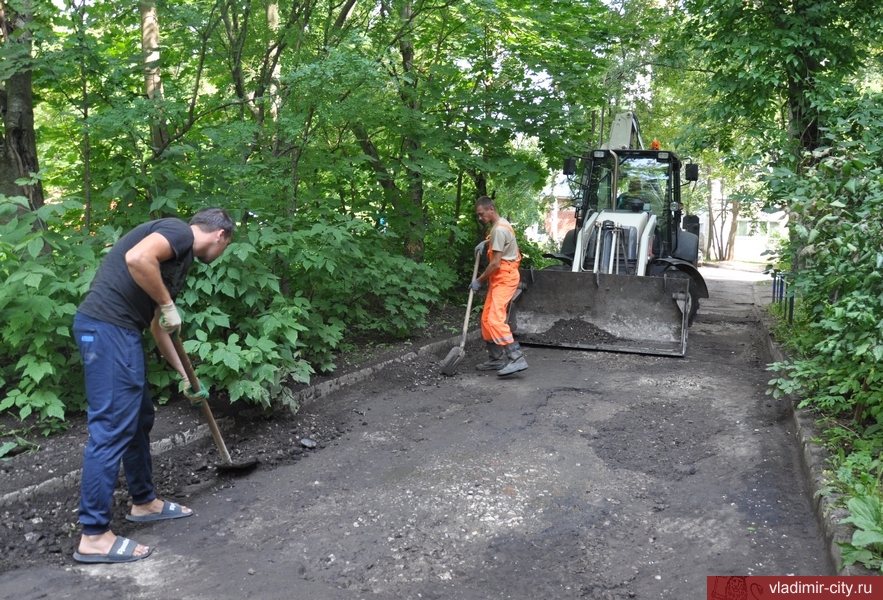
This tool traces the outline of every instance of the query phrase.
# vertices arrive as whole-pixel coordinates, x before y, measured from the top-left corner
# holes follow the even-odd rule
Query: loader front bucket
[[[641,276],[574,272],[553,269],[535,270],[521,269],[521,276],[524,287],[514,302],[514,322],[516,339],[523,344],[668,356],[685,356],[690,300],[689,279],[675,276]]]

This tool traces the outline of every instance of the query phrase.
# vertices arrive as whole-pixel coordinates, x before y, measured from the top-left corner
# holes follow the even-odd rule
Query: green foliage
[[[261,236],[267,236],[261,258],[266,261],[269,251],[276,269],[283,277],[284,294],[303,298],[330,324],[334,324],[340,332],[345,328],[363,333],[371,331],[401,336],[407,334],[412,328],[423,325],[428,311],[427,306],[439,293],[432,270],[426,264],[418,264],[390,251],[399,244],[393,234],[379,231],[363,220],[337,215],[328,215],[311,221],[288,222],[277,221],[276,226],[284,229],[261,227]],[[316,342],[327,343],[334,340],[330,338]]]
[[[851,516],[843,521],[858,527],[850,544],[841,544],[845,565],[859,562],[876,571],[883,567],[883,516],[880,509],[880,477],[883,470],[880,454],[883,444],[883,378],[880,367],[883,356],[883,253],[880,246],[883,230],[879,216],[883,210],[883,158],[877,133],[883,125],[883,110],[878,96],[857,98],[847,116],[833,121],[826,133],[826,146],[818,149],[801,175],[780,167],[772,171],[769,182],[773,195],[786,201],[790,209],[790,237],[779,258],[792,268],[787,293],[795,298],[794,326],[778,330],[787,338],[793,359],[769,366],[778,375],[769,382],[773,395],[791,394],[801,399],[800,406],[815,410],[828,418],[828,426],[823,428],[821,439],[830,452],[835,475],[833,486],[846,496]]]
[[[0,443],[0,460],[7,460],[11,457],[26,452],[35,452],[39,450],[40,446],[24,438],[17,432],[8,432],[0,431],[0,437],[11,437],[14,439]]]
[[[880,454],[883,449],[883,432],[877,427],[868,428],[860,434],[833,421],[823,422],[826,426],[824,437],[824,443],[831,453],[832,457],[830,461],[834,469],[839,489],[853,495],[872,493],[880,490],[880,477],[883,470],[883,461]]]
[[[688,0],[685,4],[688,17],[683,21],[684,46],[696,49],[694,60],[712,73],[702,91],[708,96],[702,107],[709,118],[708,128],[720,143],[717,147],[725,151],[733,147],[741,132],[750,132],[754,138],[771,137],[784,130],[792,137],[790,143],[779,142],[772,146],[781,156],[794,155],[795,150],[813,150],[819,146],[819,127],[838,113],[827,111],[834,106],[834,99],[842,97],[841,86],[858,72],[874,52],[883,24],[879,10],[867,3],[854,1],[794,4],[788,11],[774,3],[747,3],[740,0]],[[757,138],[757,147],[770,147]]]
[[[17,448],[17,444],[14,442],[4,442],[0,447],[0,459],[2,459],[8,454],[10,454],[13,449]]]
[[[780,393],[800,393],[806,403],[834,415],[846,414],[858,407],[877,423],[883,424],[883,398],[879,393],[883,378],[879,366],[883,353],[883,298],[881,294],[883,255],[879,245],[883,230],[879,216],[883,207],[883,164],[876,133],[883,124],[883,111],[877,108],[879,99],[868,98],[866,104],[847,118],[838,121],[830,131],[831,146],[819,151],[817,165],[800,178],[782,169],[775,172],[772,186],[779,196],[788,196],[791,209],[791,238],[784,257],[787,262],[799,266],[791,281],[789,292],[794,295],[806,329],[796,330],[797,357],[792,363],[775,367],[787,375],[770,382]]]
[[[0,400],[0,411],[14,410],[22,420],[34,415],[46,435],[54,430],[53,422],[63,420],[67,409],[80,410],[85,407],[82,399],[71,395],[71,389],[76,389],[82,380],[71,341],[71,320],[83,288],[83,265],[89,265],[95,261],[93,246],[78,236],[66,238],[50,228],[62,224],[63,211],[71,206],[63,204],[47,205],[35,213],[23,211],[27,204],[25,198],[7,198],[0,195],[0,274],[4,282],[0,290],[0,319],[5,323],[0,344],[0,382],[3,393]]]
[[[169,214],[185,218],[203,205],[225,206],[241,224],[239,234],[225,255],[209,267],[196,264],[177,302],[188,316],[183,333],[199,374],[213,389],[265,406],[284,396],[287,385],[333,369],[336,349],[350,336],[402,337],[423,324],[430,306],[459,291],[470,270],[477,231],[472,202],[478,193],[498,191],[518,230],[526,265],[542,266],[541,252],[521,232],[544,218],[536,198],[551,164],[559,165],[569,143],[583,145],[590,113],[614,84],[598,85],[607,76],[616,38],[629,48],[648,47],[636,38],[625,39],[634,28],[597,0],[538,5],[520,0],[414,4],[412,18],[357,2],[341,15],[332,4],[316,11],[281,11],[278,23],[269,22],[266,7],[248,1],[235,8],[196,0],[158,5],[162,94],[149,99],[145,93],[138,13],[105,0],[84,5],[43,3],[34,23],[32,57],[23,61],[11,45],[0,46],[0,73],[31,69],[42,173],[37,174],[46,190],[47,205],[34,215],[23,202],[2,204],[0,239],[0,315],[8,324],[0,351],[0,409],[49,424],[84,408],[80,359],[70,339],[70,320],[106,248],[137,223]],[[178,389],[173,372],[153,363],[148,376],[161,403]],[[641,6],[642,39],[652,38],[661,13]],[[170,143],[155,148],[150,125],[166,129]]]
[[[859,495],[852,498],[846,503],[851,515],[840,522],[855,524],[856,530],[853,534],[851,543],[838,543],[842,551],[843,566],[848,566],[859,562],[869,569],[883,572],[883,510],[880,495],[873,493]]]
[[[438,277],[428,265],[418,264],[387,251],[395,241],[362,220],[332,214],[323,220],[284,219],[247,221],[223,256],[210,266],[197,264],[191,269],[188,284],[176,300],[186,317],[182,334],[199,376],[209,388],[226,390],[233,402],[242,399],[266,407],[288,398],[287,383],[308,381],[312,373],[334,369],[334,354],[348,332],[400,337],[423,325],[431,303],[439,297]],[[76,202],[48,205],[36,213],[26,212],[24,198],[1,199],[0,212],[6,221],[0,230],[0,267],[5,283],[0,292],[0,317],[10,325],[3,330],[0,382],[4,394],[0,410],[15,410],[21,420],[36,416],[47,434],[63,420],[67,411],[84,410],[82,367],[70,331],[73,315],[101,259],[101,248],[116,241],[121,231],[103,227],[100,235],[85,237],[75,232],[66,238],[55,230],[66,230],[66,220],[77,217],[81,208]],[[176,375],[163,365],[152,365],[149,378],[164,403],[177,388]]]

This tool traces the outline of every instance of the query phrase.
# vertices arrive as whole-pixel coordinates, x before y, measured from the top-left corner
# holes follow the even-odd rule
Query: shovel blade
[[[448,354],[441,364],[441,371],[444,376],[453,376],[458,366],[463,360],[465,356],[465,350],[461,347],[455,347],[450,350]]]
[[[528,284],[515,303],[518,325],[517,339],[523,344],[668,356],[685,356],[690,300],[689,279],[673,277],[637,276],[580,272],[547,269],[534,272],[522,270],[522,280]]]
[[[247,471],[256,467],[258,463],[258,460],[255,459],[239,462],[221,463],[216,465],[216,470],[220,473],[229,473]]]

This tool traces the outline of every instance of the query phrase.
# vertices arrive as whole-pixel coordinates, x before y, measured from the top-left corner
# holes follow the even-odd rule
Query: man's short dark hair
[[[189,224],[198,226],[201,231],[208,233],[219,230],[223,230],[226,237],[231,239],[237,227],[225,209],[217,207],[209,207],[198,211],[191,219]]]
[[[481,196],[476,199],[475,205],[476,207],[489,208],[495,208],[495,203],[493,199],[487,196]]]

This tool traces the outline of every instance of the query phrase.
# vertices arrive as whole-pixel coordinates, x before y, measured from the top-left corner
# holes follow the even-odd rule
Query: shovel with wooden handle
[[[251,468],[257,464],[257,459],[234,463],[228,451],[208,403],[207,399],[204,399],[201,406],[203,413],[223,462],[215,467],[219,470],[242,470]],[[192,389],[197,390],[202,389],[179,335],[175,333],[171,337],[177,354],[182,364]]]
[[[465,357],[465,345],[467,336],[469,320],[474,295],[474,291],[470,288],[461,343],[450,350],[448,354],[441,364],[441,373],[447,376],[452,376]],[[480,257],[480,253],[476,251],[475,263],[472,278],[470,282],[475,280],[478,272]]]

